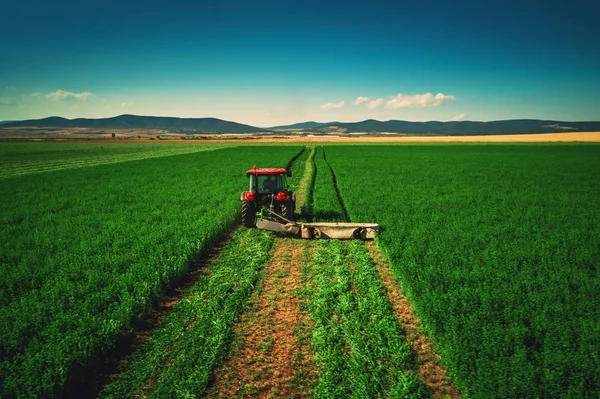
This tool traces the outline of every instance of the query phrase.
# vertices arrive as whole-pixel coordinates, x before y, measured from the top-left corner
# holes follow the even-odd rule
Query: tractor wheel
[[[245,227],[255,227],[255,216],[256,212],[255,208],[251,202],[244,200],[242,202],[242,221]]]
[[[294,203],[290,201],[290,202],[282,204],[281,207],[281,213],[286,219],[294,221]]]

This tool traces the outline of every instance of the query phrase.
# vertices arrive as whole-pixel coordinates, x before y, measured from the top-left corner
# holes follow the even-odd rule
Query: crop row
[[[168,316],[154,332],[143,348],[135,354],[128,366],[116,379],[106,386],[100,397],[113,398],[147,397],[151,398],[180,397],[197,397],[205,392],[215,365],[220,364],[227,353],[232,327],[241,312],[248,308],[248,299],[254,288],[260,275],[259,271],[270,257],[270,248],[274,240],[271,234],[259,230],[240,229],[223,250],[216,261],[211,263],[205,272],[188,292],[184,293],[184,299],[175,306]]]
[[[153,144],[147,143],[141,144],[127,143],[4,143],[0,153],[0,178],[14,177],[34,173],[53,171],[86,167],[174,155],[224,148],[231,145],[219,143],[196,144],[162,143]]]
[[[314,192],[312,197],[313,201],[313,217],[315,221],[347,221],[348,216],[342,204],[342,201],[338,194],[337,189],[334,172],[327,162],[325,153],[322,147],[318,147],[315,155],[314,164],[315,179],[313,188]]]
[[[259,283],[262,267],[270,257],[269,250],[274,241],[274,235],[260,230],[243,228],[236,231],[234,238],[228,242],[216,261],[209,264],[205,272],[189,291],[184,294],[184,299],[175,306],[161,325],[156,329],[142,349],[136,352],[124,371],[104,389],[100,396],[117,398],[142,396],[153,397],[171,397],[175,391],[177,396],[199,396],[205,393],[214,368],[220,365],[227,354],[232,332],[232,326],[242,311],[247,310],[249,296]],[[304,174],[305,165],[310,153],[305,149],[289,160],[287,165],[292,171],[292,177],[288,182],[292,190],[297,191]]]
[[[430,396],[427,387],[410,371],[415,365],[415,360],[404,334],[387,299],[384,288],[363,243],[359,241],[345,242],[334,240],[323,240],[316,243],[313,261],[304,267],[308,283],[305,292],[315,325],[312,335],[312,348],[319,366],[320,377],[314,393],[316,398],[361,398],[378,397],[401,398],[425,398]]]
[[[0,216],[0,374],[3,395],[41,396],[60,395],[73,370],[85,368],[112,348],[118,335],[126,331],[132,322],[149,309],[153,300],[185,273],[192,259],[205,251],[233,222],[239,215],[239,193],[247,185],[244,171],[254,163],[284,165],[301,149],[297,147],[267,147],[250,151],[243,148],[233,148],[71,170],[29,175],[5,180],[0,185],[0,196],[12,207],[3,207]]]
[[[392,261],[394,273],[433,339],[455,385],[467,396],[476,398],[549,397],[591,398],[600,396],[600,278],[598,274],[600,253],[600,145],[460,145],[424,146],[326,146],[327,159],[335,171],[340,191],[352,220],[379,222],[383,229],[378,242]]]

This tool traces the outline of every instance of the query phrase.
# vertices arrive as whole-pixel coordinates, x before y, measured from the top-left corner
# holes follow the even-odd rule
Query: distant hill
[[[443,135],[447,136],[466,135],[492,135],[515,134],[527,134],[578,131],[600,131],[600,122],[595,121],[585,122],[571,122],[525,119],[521,120],[506,120],[485,122],[461,121],[442,122],[438,121],[420,122],[413,122],[397,120],[381,121],[371,119],[365,121],[349,123],[332,123],[310,129],[315,132],[325,133],[329,131],[348,133],[384,133],[382,132],[419,135]]]
[[[268,128],[270,130],[280,130],[301,129],[312,129],[331,125],[340,123],[338,122],[331,122],[321,123],[313,121],[309,121],[307,122],[295,123],[295,124],[279,126]]]
[[[380,121],[372,119],[356,122],[333,122],[321,123],[313,121],[304,122],[265,129],[214,118],[188,118],[121,115],[116,117],[99,119],[67,119],[60,117],[52,117],[34,120],[0,122],[0,128],[13,127],[117,129],[162,129],[172,131],[202,133],[266,133],[274,131],[297,130],[311,134],[386,133],[392,133],[416,135],[440,135],[447,136],[470,135],[495,135],[590,131],[600,131],[600,121],[571,122],[529,119],[491,121],[487,122],[463,121],[440,122],[442,121],[414,122],[398,120]]]
[[[34,120],[27,120],[7,123],[2,125],[2,127],[26,127],[24,126],[63,128],[126,129],[154,129],[177,130],[188,130],[200,133],[245,133],[264,132],[265,130],[260,128],[214,118],[189,118],[122,115],[116,117],[97,119],[88,119],[84,118],[70,119],[59,117],[52,117]]]
[[[0,121],[0,125],[3,125],[11,123],[17,122],[19,121],[8,120],[6,121]]]

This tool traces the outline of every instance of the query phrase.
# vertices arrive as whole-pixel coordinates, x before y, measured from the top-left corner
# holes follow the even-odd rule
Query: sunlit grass
[[[596,397],[600,395],[600,296],[600,279],[597,272],[600,257],[600,145],[537,145],[356,146],[326,147],[327,159],[335,170],[340,190],[352,219],[380,223],[383,229],[379,242],[392,261],[395,273],[418,315],[432,335],[455,385],[470,397]]]
[[[245,171],[255,163],[284,165],[302,149],[298,147],[266,147],[249,150],[237,148],[88,167],[81,169],[34,174],[1,180],[0,193],[6,206],[0,210],[0,372],[4,394],[8,395],[45,396],[60,395],[73,369],[84,369],[99,356],[112,348],[118,336],[129,328],[131,322],[148,310],[153,300],[185,273],[193,257],[201,255],[239,217],[240,193],[247,185]]]

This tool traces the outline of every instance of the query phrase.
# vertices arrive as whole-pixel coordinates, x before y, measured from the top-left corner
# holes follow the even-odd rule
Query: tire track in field
[[[307,221],[312,221],[313,196],[317,170],[315,161],[316,147],[311,147],[311,151],[306,161],[304,174],[300,184],[300,187],[296,194],[296,208],[300,210],[300,218]]]
[[[331,173],[333,182],[334,189],[336,193],[340,206],[342,210],[345,221],[350,222],[350,217],[342,196],[341,195],[338,185],[337,180],[335,173],[333,169],[327,160],[326,155],[324,148],[323,149],[323,158],[325,162]]]
[[[135,352],[143,348],[145,344],[152,336],[154,332],[169,315],[172,309],[189,295],[189,290],[202,276],[207,275],[210,264],[218,260],[222,251],[240,228],[241,224],[238,219],[213,245],[207,246],[209,250],[205,253],[197,256],[191,260],[188,272],[172,287],[165,292],[160,300],[143,319],[134,322],[131,332],[123,335],[112,350],[103,359],[99,359],[91,367],[73,376],[68,382],[63,397],[68,398],[96,398],[101,391],[108,383],[117,379],[122,371],[126,370],[128,365],[131,361]],[[303,154],[304,149],[289,161],[288,168]],[[155,381],[148,381],[143,391],[148,393]],[[216,150],[224,147],[207,149],[208,150]]]
[[[389,263],[377,245],[375,241],[365,242],[368,252],[385,288],[388,299],[400,324],[406,332],[406,337],[410,346],[418,359],[418,370],[416,374],[431,390],[434,398],[461,398],[460,392],[450,384],[446,376],[446,371],[440,364],[440,355],[436,352],[433,342],[423,331],[419,321],[414,314],[412,306],[403,293],[397,280],[393,277]]]
[[[313,173],[313,163],[314,155],[316,150],[315,147],[307,147],[306,151],[311,150],[306,160],[305,165],[304,173],[302,178],[299,184],[299,187],[295,194],[296,200],[296,210],[300,209],[304,206],[305,202],[310,195],[308,188],[310,179]]]
[[[188,291],[202,275],[207,275],[207,267],[219,258],[222,250],[232,238],[241,225],[238,221],[212,245],[208,246],[209,251],[191,260],[189,270],[173,287],[166,291],[158,303],[141,319],[134,322],[131,331],[121,337],[114,347],[104,358],[100,359],[90,368],[76,374],[68,381],[63,398],[83,399],[88,398],[96,398],[106,384],[118,378],[121,372],[126,369],[136,351],[142,348],[151,337],[153,333],[167,317],[173,308],[186,297]]]
[[[318,377],[318,373],[314,357],[311,351],[309,331],[312,330],[313,323],[306,309],[306,299],[300,295],[303,285],[302,265],[314,246],[311,242],[289,238],[276,238],[272,261],[266,266],[262,283],[251,299],[253,305],[251,311],[243,315],[235,328],[230,358],[214,372],[214,383],[207,394],[208,398],[250,397],[257,398],[310,398]],[[297,208],[301,209],[311,195],[315,148],[313,146],[305,164],[304,173],[296,193]]]
[[[177,155],[188,154],[197,152],[212,151],[224,148],[226,146],[204,147],[200,146],[195,147],[177,148],[170,149],[168,148],[162,148],[158,151],[137,152],[122,154],[111,154],[95,156],[91,156],[87,155],[81,158],[73,159],[60,159],[37,161],[21,161],[1,162],[0,178],[8,178],[21,176],[30,174],[48,172],[70,169],[76,169],[123,162],[133,161]]]
[[[433,342],[422,330],[419,322],[412,310],[412,306],[403,293],[398,282],[392,275],[389,263],[375,241],[366,241],[365,245],[387,293],[388,300],[393,309],[399,323],[406,332],[406,336],[409,344],[419,361],[419,369],[416,374],[431,390],[435,398],[461,398],[460,392],[450,384],[446,377],[446,370],[439,365],[441,358],[434,348]],[[325,151],[323,148],[323,157],[332,174],[334,188],[337,194],[340,205],[343,210],[346,221],[350,221],[349,215],[338,186],[335,172],[327,160]]]
[[[309,340],[304,332],[311,323],[310,318],[306,312],[301,310],[302,304],[305,300],[298,294],[302,288],[302,274],[301,267],[309,242],[287,238],[277,238],[272,261],[266,266],[264,279],[262,285],[252,298],[253,310],[243,315],[240,322],[236,327],[232,355],[228,361],[216,371],[214,384],[208,393],[207,398],[251,397],[256,398],[310,398],[317,378],[314,358],[310,350]]]

